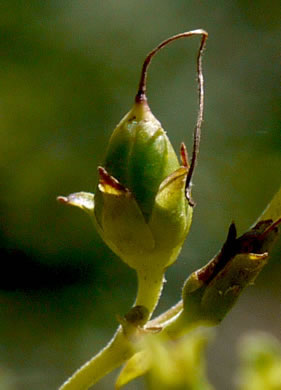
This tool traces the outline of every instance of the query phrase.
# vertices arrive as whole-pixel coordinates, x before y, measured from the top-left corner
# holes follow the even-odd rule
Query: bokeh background
[[[196,172],[193,195],[197,203],[192,229],[179,260],[167,273],[167,282],[158,312],[167,308],[179,299],[183,280],[197,267],[201,266],[215,254],[225,238],[228,226],[234,219],[240,233],[253,223],[280,185],[281,136],[280,131],[280,3],[276,0],[187,1],[181,0],[38,0],[34,1],[2,0],[0,16],[0,176],[0,236],[1,258],[0,287],[0,390],[54,390],[77,368],[101,348],[109,339],[117,325],[115,314],[124,314],[133,302],[136,291],[136,275],[107,249],[84,213],[56,204],[56,196],[82,190],[94,192],[97,178],[96,166],[102,161],[109,136],[120,119],[131,107],[136,90],[142,62],[147,52],[169,35],[197,28],[204,28],[210,33],[204,58],[204,71],[206,82],[206,106],[199,165]],[[245,294],[217,331],[217,336],[208,350],[208,367],[210,379],[218,390],[233,389],[233,373],[237,363],[236,345],[240,336],[254,329],[265,330],[281,339],[280,300],[280,242],[275,249],[270,262],[257,281]],[[176,149],[184,139],[190,150],[197,109],[195,62],[198,38],[179,41],[162,51],[154,60],[149,73],[148,96],[152,110],[167,131]],[[112,388],[114,375],[108,377],[95,387],[101,390]],[[128,389],[144,389],[140,380],[130,385]]]

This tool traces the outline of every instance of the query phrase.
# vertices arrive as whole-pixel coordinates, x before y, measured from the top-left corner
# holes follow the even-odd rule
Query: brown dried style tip
[[[175,35],[165,40],[161,43],[148,54],[143,64],[138,90],[135,100],[136,103],[146,102],[147,100],[146,96],[147,74],[148,68],[153,57],[163,48],[170,43],[176,40],[197,35],[202,35],[197,57],[197,77],[198,87],[199,107],[196,125],[194,131],[193,149],[190,167],[186,180],[186,197],[190,205],[195,205],[191,199],[191,195],[192,179],[196,164],[199,148],[201,133],[201,128],[203,120],[204,102],[204,82],[202,68],[202,56],[208,34],[204,29],[197,29]]]

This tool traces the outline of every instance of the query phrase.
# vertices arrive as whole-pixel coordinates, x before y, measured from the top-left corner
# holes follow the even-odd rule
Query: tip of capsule
[[[145,92],[143,90],[139,90],[135,98],[135,103],[147,103],[147,98]]]

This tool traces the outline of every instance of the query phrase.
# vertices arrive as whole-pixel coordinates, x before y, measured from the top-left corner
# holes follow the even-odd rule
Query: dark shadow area
[[[0,290],[13,291],[19,290],[30,291],[44,289],[60,289],[67,286],[90,282],[89,274],[92,278],[94,273],[92,268],[89,273],[89,266],[83,267],[64,264],[49,265],[40,263],[34,255],[25,253],[25,252],[19,249],[9,248],[2,248],[0,251],[0,256],[2,264],[2,271],[0,275]]]

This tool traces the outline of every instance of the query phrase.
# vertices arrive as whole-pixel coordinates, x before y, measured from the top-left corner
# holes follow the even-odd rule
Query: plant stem
[[[134,352],[129,341],[124,334],[121,325],[108,345],[95,356],[75,372],[58,390],[87,390],[100,379],[130,358]]]
[[[165,312],[153,319],[147,323],[147,327],[155,327],[159,326],[161,327],[162,325],[176,317],[182,310],[183,308],[183,302],[181,299],[180,301]]]
[[[134,350],[131,343],[125,335],[124,336],[123,328],[120,326],[108,345],[95,356],[75,372],[58,390],[87,390],[104,376],[121,365],[132,356],[135,351]],[[138,273],[138,292],[135,304],[135,306],[139,305],[144,306],[148,309],[148,320],[151,316],[160,296],[164,280],[164,274],[146,272],[148,273],[141,272],[143,273]]]
[[[149,314],[147,320],[150,318],[158,302],[163,287],[164,279],[164,272],[159,273],[159,269],[157,272],[151,272],[151,270],[146,271],[148,272],[143,272],[137,271],[138,279],[138,289],[136,301],[134,306],[145,306],[148,310]]]

